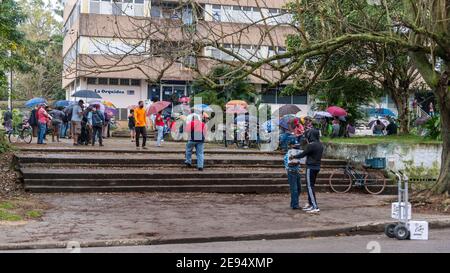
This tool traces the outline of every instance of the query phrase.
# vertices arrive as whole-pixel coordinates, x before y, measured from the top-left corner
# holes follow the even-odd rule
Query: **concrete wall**
[[[412,161],[414,167],[434,168],[436,166],[440,168],[441,162],[442,144],[406,144],[390,143],[369,145],[347,144],[325,143],[325,153],[324,157],[343,159],[345,159],[349,156],[355,156],[357,161],[362,162],[368,157],[386,157],[388,165],[390,157],[394,162],[394,170],[404,170],[410,161]]]

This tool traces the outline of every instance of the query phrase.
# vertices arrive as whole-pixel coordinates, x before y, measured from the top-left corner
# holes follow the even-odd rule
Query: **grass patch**
[[[22,219],[22,217],[21,216],[10,212],[2,209],[0,209],[0,221],[21,221]]]
[[[47,204],[43,203],[43,202],[33,198],[20,198],[5,199],[0,199],[0,222],[14,222],[26,220],[38,220],[43,217],[45,211],[49,208]]]
[[[442,141],[427,139],[419,136],[413,135],[399,135],[395,136],[356,136],[349,138],[337,138],[323,137],[322,141],[326,143],[351,144],[359,144],[363,145],[380,144],[392,143],[407,144],[441,144]]]
[[[9,202],[3,202],[1,203],[0,204],[0,209],[8,210],[10,209],[14,209],[15,207],[13,203]]]
[[[29,218],[35,219],[36,218],[41,218],[43,214],[42,211],[36,210],[31,210],[26,212],[26,216]]]

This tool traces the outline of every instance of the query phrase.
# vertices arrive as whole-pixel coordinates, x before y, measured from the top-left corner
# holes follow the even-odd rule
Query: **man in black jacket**
[[[308,213],[319,213],[320,210],[317,204],[315,193],[315,183],[317,176],[320,171],[323,151],[323,146],[320,140],[320,134],[319,130],[313,128],[308,131],[306,138],[308,143],[302,153],[293,157],[294,158],[299,159],[307,156],[306,163],[306,178],[308,194],[308,198],[309,204],[302,209]]]

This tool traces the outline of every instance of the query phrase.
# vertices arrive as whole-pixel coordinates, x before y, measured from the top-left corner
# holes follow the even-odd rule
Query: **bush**
[[[423,126],[423,127],[425,130],[425,137],[430,139],[437,140],[442,140],[441,127],[441,121],[440,116],[434,116],[426,122]]]
[[[9,144],[6,138],[6,136],[4,132],[0,132],[0,154],[3,153],[7,152],[11,150],[11,146]]]

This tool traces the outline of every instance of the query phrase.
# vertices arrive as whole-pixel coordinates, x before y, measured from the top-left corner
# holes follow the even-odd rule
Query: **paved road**
[[[223,252],[228,253],[242,252],[247,253],[321,253],[325,252],[340,253],[366,253],[374,251],[378,251],[382,253],[402,252],[439,253],[450,253],[450,229],[443,230],[430,230],[430,239],[427,241],[399,241],[387,238],[384,234],[344,237],[333,237],[283,240],[242,241],[193,244],[181,244],[149,246],[127,247],[93,248],[81,249],[81,253],[179,253],[219,253]],[[51,249],[49,250],[33,250],[24,252],[55,252],[68,253],[69,251],[64,249],[60,250]]]

